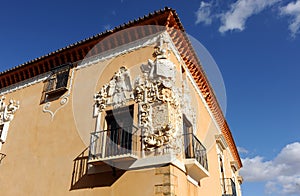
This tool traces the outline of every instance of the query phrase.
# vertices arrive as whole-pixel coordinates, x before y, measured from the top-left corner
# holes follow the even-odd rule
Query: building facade
[[[231,133],[211,87],[202,69],[201,64],[193,48],[175,11],[169,8],[161,10],[69,46],[6,71],[0,74],[0,153],[0,181],[1,195],[160,195],[174,195],[241,196],[242,177],[238,174],[242,164]]]

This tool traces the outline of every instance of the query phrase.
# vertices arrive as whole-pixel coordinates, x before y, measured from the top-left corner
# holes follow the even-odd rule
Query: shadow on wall
[[[115,168],[104,163],[99,163],[99,165],[94,166],[96,165],[90,166],[88,163],[88,156],[89,148],[86,148],[81,154],[74,159],[73,164],[73,170],[72,175],[71,186],[70,191],[74,190],[90,188],[101,187],[105,187],[110,186],[122,176],[126,171]]]

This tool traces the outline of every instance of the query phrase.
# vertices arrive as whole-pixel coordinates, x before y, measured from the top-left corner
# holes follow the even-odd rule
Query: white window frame
[[[9,126],[9,122],[6,122],[0,125],[1,126],[3,126],[1,130],[0,131],[1,135],[0,133],[0,151],[2,146],[4,143],[5,143],[7,138]]]

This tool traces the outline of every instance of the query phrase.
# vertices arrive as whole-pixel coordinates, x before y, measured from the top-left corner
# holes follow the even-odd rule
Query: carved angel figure
[[[118,72],[116,72],[112,79],[109,83],[109,87],[108,96],[111,96],[112,98],[112,103],[116,104],[114,105],[117,106],[124,105],[124,104],[126,100],[126,91],[128,92],[132,91],[130,76],[128,71],[123,65]]]
[[[19,101],[10,100],[8,105],[4,102],[5,98],[4,95],[0,100],[0,122],[2,123],[7,122],[13,120],[15,112],[19,109]]]
[[[125,68],[127,67],[122,66],[114,75],[111,79],[108,84],[103,85],[103,86],[98,93],[94,96],[94,100],[95,102],[99,112],[101,112],[106,108],[107,104],[113,104],[114,108],[120,107],[120,106],[124,105],[127,99],[131,98],[131,94],[127,93],[132,91],[132,89],[129,71]]]

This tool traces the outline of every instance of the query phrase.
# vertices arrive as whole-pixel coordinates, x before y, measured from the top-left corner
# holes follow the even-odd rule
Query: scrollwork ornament
[[[142,104],[141,105],[140,118],[141,124],[143,127],[147,127],[149,124],[149,120],[150,122],[149,118],[150,112],[150,105],[146,103],[144,103]]]
[[[64,96],[63,96],[60,101],[59,103],[60,105],[56,110],[52,111],[50,108],[52,104],[50,103],[52,102],[48,102],[44,105],[43,110],[44,113],[49,113],[51,115],[51,119],[53,120],[55,115],[56,115],[56,113],[64,107],[65,107],[65,106],[69,101],[69,96],[68,94]]]

